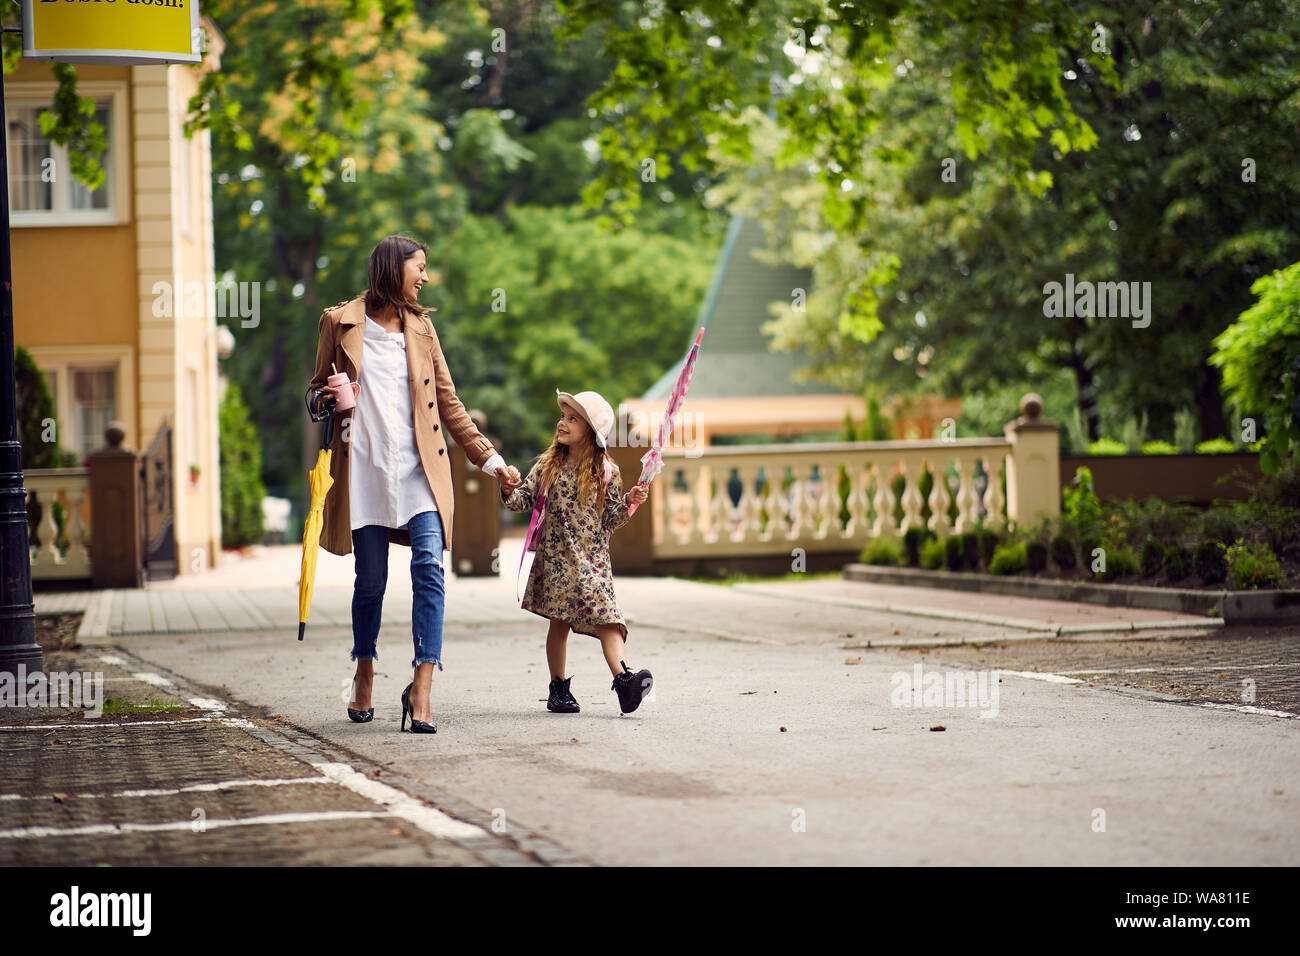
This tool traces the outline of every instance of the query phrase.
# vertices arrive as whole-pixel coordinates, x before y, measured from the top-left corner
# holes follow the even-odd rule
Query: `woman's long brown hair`
[[[381,240],[372,252],[369,262],[368,276],[369,286],[365,294],[365,307],[368,314],[373,315],[386,311],[390,306],[395,309],[400,318],[406,312],[424,316],[429,312],[416,301],[404,298],[404,262],[418,251],[427,251],[427,247],[410,237],[393,235]]]

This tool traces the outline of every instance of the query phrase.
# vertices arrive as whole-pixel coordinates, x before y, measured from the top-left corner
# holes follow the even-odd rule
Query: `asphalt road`
[[[496,833],[540,833],[582,860],[602,864],[693,864],[1290,865],[1300,850],[1300,720],[1200,706],[1173,695],[1074,676],[1072,684],[1032,675],[1023,661],[993,684],[989,672],[975,707],[942,697],[960,687],[980,692],[978,667],[1004,667],[1005,661],[963,659],[961,649],[864,648],[864,634],[918,644],[969,641],[1027,648],[1024,630],[766,597],[673,580],[629,579],[619,590],[632,626],[629,663],[654,670],[655,693],[634,716],[620,716],[596,641],[572,636],[568,660],[581,715],[547,713],[543,621],[510,605],[506,581],[454,581],[444,642],[445,671],[434,678],[436,736],[398,734],[398,695],[409,678],[409,627],[387,627],[380,637],[373,724],[353,725],[344,714],[350,633],[317,627],[302,644],[282,632],[116,637],[108,641],[248,712],[272,717],[433,791],[495,823]],[[1209,629],[1178,640],[1219,641]],[[1296,645],[1283,643],[1280,654],[1294,662]],[[908,694],[920,665],[920,694]]]

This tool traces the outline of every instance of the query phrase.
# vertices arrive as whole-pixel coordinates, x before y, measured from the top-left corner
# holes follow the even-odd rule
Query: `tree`
[[[1300,261],[1254,282],[1251,290],[1259,299],[1215,340],[1216,350],[1209,362],[1222,370],[1225,390],[1244,416],[1262,416],[1258,434],[1262,442],[1261,466],[1269,475],[1277,472],[1284,458],[1293,457],[1300,448]]]
[[[267,493],[261,479],[261,452],[257,434],[248,417],[248,412],[237,385],[228,382],[219,410],[221,490],[222,542],[225,547],[239,547],[260,541],[263,534],[263,518],[262,503]]]

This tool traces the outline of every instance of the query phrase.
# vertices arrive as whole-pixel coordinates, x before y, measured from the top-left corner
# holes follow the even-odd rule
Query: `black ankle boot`
[[[646,695],[650,694],[653,684],[653,679],[650,671],[646,669],[633,673],[625,662],[621,662],[625,671],[615,677],[612,686],[618,697],[622,713],[630,713],[636,710]]]
[[[564,679],[552,678],[549,687],[549,696],[546,709],[554,713],[576,713],[580,712],[579,704],[570,691],[569,687],[572,677]]]

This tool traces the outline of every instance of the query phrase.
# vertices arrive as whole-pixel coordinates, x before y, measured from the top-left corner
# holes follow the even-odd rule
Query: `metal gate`
[[[149,449],[141,458],[140,473],[142,528],[143,535],[142,548],[145,580],[160,580],[174,578],[177,573],[176,546],[175,542],[172,449],[171,445],[172,427],[164,422]]]

